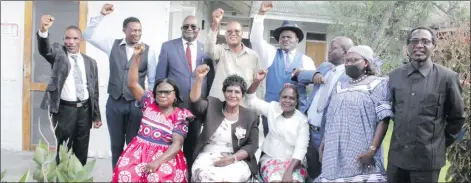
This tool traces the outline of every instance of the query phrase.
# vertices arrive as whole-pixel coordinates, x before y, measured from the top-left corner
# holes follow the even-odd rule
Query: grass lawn
[[[393,127],[392,128],[393,123],[392,121],[389,125],[389,127],[386,135],[384,139],[382,145],[383,143],[385,162],[385,167],[387,167],[387,161],[389,149],[391,136],[392,135],[392,131]],[[441,170],[439,180],[438,182],[446,182],[445,179],[447,170],[448,170],[449,165],[448,160],[446,164]]]

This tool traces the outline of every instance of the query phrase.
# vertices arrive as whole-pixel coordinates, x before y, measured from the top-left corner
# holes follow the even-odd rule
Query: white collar
[[[131,45],[128,45],[126,40],[127,39],[123,38],[120,44],[120,46],[124,44],[124,45],[129,46]],[[138,43],[142,43],[140,40]]]
[[[288,55],[293,55],[294,56],[296,52],[296,49],[294,49],[288,52],[290,54]],[[287,54],[287,52],[283,50],[283,53],[286,54]]]
[[[182,38],[181,37],[184,47],[189,41],[186,40]],[[194,41],[190,42],[192,44],[190,45],[195,45],[196,39]]]

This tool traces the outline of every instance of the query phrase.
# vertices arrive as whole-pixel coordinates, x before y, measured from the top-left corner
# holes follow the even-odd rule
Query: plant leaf
[[[7,170],[5,170],[1,172],[1,179],[0,179],[3,183],[4,176],[6,175]]]
[[[43,182],[44,180],[44,178],[41,172],[41,167],[37,167],[33,174],[33,180],[36,180],[38,182]]]
[[[47,180],[49,181],[53,181],[57,175],[56,172],[57,164],[56,166],[56,162],[54,159],[52,162],[47,165],[47,170],[46,168],[47,176]]]
[[[96,159],[94,159],[92,160],[87,162],[83,168],[86,170],[88,176],[89,175],[93,172],[94,167],[96,163]]]
[[[28,169],[28,171],[22,176],[18,182],[27,182],[29,179],[30,173],[30,169]]]
[[[63,173],[56,169],[57,178],[59,179],[59,182],[68,182],[68,179],[67,178]]]
[[[40,148],[36,148],[35,152],[33,156],[33,160],[39,165],[41,166],[44,162],[47,156],[47,154],[48,152],[42,148],[38,147]]]
[[[82,169],[83,169],[83,167],[79,160],[78,159],[75,155],[72,155],[70,158],[68,166],[68,170],[69,172],[73,172],[75,174]]]

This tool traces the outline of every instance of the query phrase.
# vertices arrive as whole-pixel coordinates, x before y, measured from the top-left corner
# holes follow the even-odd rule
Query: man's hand
[[[45,32],[47,32],[49,28],[53,25],[54,19],[55,18],[50,15],[43,15],[41,18],[41,26],[40,31],[44,33]]]
[[[101,10],[101,14],[105,16],[113,12],[114,10],[114,8],[112,4],[111,4],[105,3],[107,4],[104,4]]]
[[[134,55],[140,55],[145,51],[145,47],[143,43],[137,43],[139,44],[135,44],[134,47]]]
[[[324,144],[326,144],[322,141],[319,147],[318,153],[319,155],[319,162],[323,163],[322,162],[322,158],[324,149]]]
[[[224,167],[233,163],[234,163],[234,156],[230,155],[229,156],[225,156],[221,158],[215,162],[214,161],[214,166],[219,167]]]
[[[210,69],[208,65],[204,64],[200,65],[195,69],[195,74],[197,78],[201,79],[205,77],[208,73]]]
[[[102,122],[100,121],[97,121],[93,122],[93,128],[97,129],[101,127],[102,126]]]
[[[260,82],[264,79],[265,79],[266,76],[268,71],[267,69],[263,69],[261,70],[260,70],[254,74],[254,81],[259,82]]]
[[[213,26],[216,25],[216,26],[219,25],[222,19],[224,14],[224,10],[220,8],[216,9],[214,12],[213,10],[212,16],[212,20]]]
[[[272,1],[263,1],[261,5],[260,4],[259,15],[263,15],[268,11],[273,8],[273,4]]]
[[[323,84],[324,82],[324,81],[323,77],[321,73],[316,73],[313,77],[313,83],[316,84]]]

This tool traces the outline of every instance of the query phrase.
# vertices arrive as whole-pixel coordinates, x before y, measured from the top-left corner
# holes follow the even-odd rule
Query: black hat
[[[298,42],[300,42],[303,40],[304,36],[304,35],[303,31],[299,28],[298,28],[297,24],[293,23],[294,22],[287,21],[285,20],[281,26],[273,31],[273,35],[276,41],[279,41],[280,33],[286,30],[290,30],[295,32],[299,40]]]

